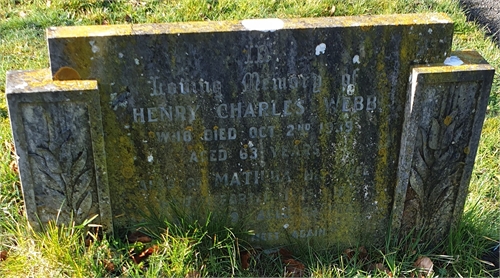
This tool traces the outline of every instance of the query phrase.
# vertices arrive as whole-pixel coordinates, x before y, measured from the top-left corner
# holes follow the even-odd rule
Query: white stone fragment
[[[430,33],[431,35],[433,31],[430,27],[428,30],[429,35]]]
[[[124,54],[120,52],[119,54],[118,52],[118,57],[121,58],[125,57],[124,56]]]
[[[100,49],[96,44],[95,46],[95,41],[91,40],[92,41],[89,41],[90,46],[91,44],[91,49],[93,53],[97,53]]]
[[[353,64],[360,64],[359,55],[355,55],[353,58]]]
[[[326,44],[324,43],[320,43],[320,44],[316,46],[315,53],[317,56],[321,54],[324,54],[326,49]]]
[[[135,58],[134,60],[136,65],[139,65],[140,64],[139,59]]]
[[[432,16],[431,19],[433,21],[439,23],[448,23],[450,22],[444,19],[439,19],[436,17]]]
[[[447,57],[444,62],[445,65],[454,66],[458,66],[464,64],[464,63],[459,57],[455,56],[449,56],[451,57]]]
[[[268,19],[252,19],[242,20],[242,24],[247,30],[252,31],[273,32],[277,30],[282,29],[284,26],[284,22],[280,19],[274,18],[270,18]]]
[[[17,89],[23,89],[28,86],[28,83],[24,82],[23,82],[19,84],[18,84],[13,88]]]
[[[285,224],[284,223],[283,228],[287,229],[289,226],[289,224]]]
[[[154,159],[152,154],[149,154],[147,158],[148,162],[151,163],[152,163]]]

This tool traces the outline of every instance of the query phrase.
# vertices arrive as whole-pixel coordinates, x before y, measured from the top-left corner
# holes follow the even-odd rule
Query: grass
[[[68,276],[82,277],[93,276],[182,276],[186,277],[209,276],[283,276],[290,272],[317,277],[348,276],[410,276],[418,273],[414,263],[422,255],[434,261],[434,276],[487,276],[492,273],[481,257],[488,248],[498,242],[500,223],[499,183],[500,137],[500,50],[477,24],[467,21],[456,0],[350,0],[346,1],[292,0],[172,0],[168,1],[112,0],[106,1],[88,0],[48,1],[0,0],[0,97],[0,251],[6,251],[7,259],[0,262],[0,276],[7,277],[29,276],[37,277]],[[11,163],[15,158],[11,152],[12,139],[4,94],[5,88],[5,74],[9,70],[48,68],[48,62],[44,31],[48,26],[103,24],[117,24],[234,19],[272,17],[305,17],[400,13],[445,12],[455,21],[454,50],[475,49],[497,70],[494,81],[489,106],[463,217],[460,224],[440,246],[427,246],[420,243],[421,234],[410,234],[398,241],[387,240],[384,247],[367,246],[366,252],[355,246],[350,254],[344,250],[313,250],[307,245],[293,250],[293,261],[276,250],[261,250],[246,243],[244,230],[228,226],[224,219],[208,214],[203,221],[191,219],[180,214],[175,221],[157,217],[139,228],[151,238],[151,242],[129,242],[122,238],[101,237],[87,225],[49,225],[44,232],[34,232],[27,223],[22,213],[22,196],[17,175]],[[242,259],[247,259],[248,267],[243,267]]]

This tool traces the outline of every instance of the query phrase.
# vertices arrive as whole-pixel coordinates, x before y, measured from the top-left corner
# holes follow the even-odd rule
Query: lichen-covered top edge
[[[495,70],[477,51],[469,50],[465,50],[463,51],[454,51],[441,63],[422,65],[415,66],[413,69],[414,73],[423,74],[441,72],[453,72],[470,71],[474,71]]]
[[[390,25],[414,25],[437,24],[451,24],[454,22],[446,14],[440,13],[427,13],[423,14],[402,14],[359,16],[333,17],[305,18],[281,19],[250,19],[238,21],[214,21],[182,22],[155,24],[106,25],[84,26],[73,26],[51,27],[47,29],[47,38],[65,38],[88,37],[139,35],[172,34],[178,34],[240,31],[253,31],[272,32],[277,30],[286,29],[323,28],[348,27],[370,27]]]
[[[93,80],[81,80],[59,81],[53,81],[50,73],[50,69],[41,69],[39,70],[34,70],[24,71],[20,70],[16,71],[10,71],[7,73],[6,94],[18,94],[23,93],[44,92],[67,91],[65,92],[77,91],[98,90],[97,81]]]

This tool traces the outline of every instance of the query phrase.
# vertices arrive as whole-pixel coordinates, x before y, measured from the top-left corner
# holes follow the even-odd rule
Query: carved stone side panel
[[[459,52],[454,54],[464,64],[456,66],[437,65],[430,67],[417,67],[413,69],[404,126],[402,146],[400,154],[398,180],[395,196],[393,228],[400,228],[404,234],[414,228],[426,230],[428,239],[439,240],[446,236],[451,228],[460,218],[465,200],[486,110],[494,70],[473,52]]]
[[[98,213],[98,208],[95,172],[93,168],[93,158],[90,134],[90,129],[87,105],[83,103],[37,103],[21,104],[22,117],[26,140],[28,144],[28,157],[34,184],[35,197],[38,215],[42,222],[46,222],[61,210],[58,218],[66,223],[72,214],[78,223]]]
[[[81,223],[95,215],[99,216],[96,220],[107,231],[112,231],[109,195],[107,185],[102,126],[98,93],[96,82],[88,81],[51,81],[43,74],[51,74],[48,70],[31,72],[12,72],[8,73],[7,97],[16,149],[19,158],[20,172],[27,215],[32,225],[37,227],[40,223],[44,224],[51,220],[66,224],[71,220]]]
[[[470,153],[469,146],[472,130],[474,110],[477,100],[479,83],[458,83],[453,82],[446,84],[424,84],[421,91],[427,96],[422,112],[421,120],[418,124],[413,161],[409,178],[409,186],[406,202],[413,202],[412,206],[417,205],[417,215],[413,218],[405,219],[407,228],[418,227],[424,225],[440,234],[447,230],[452,219],[454,206],[462,177],[466,156]]]

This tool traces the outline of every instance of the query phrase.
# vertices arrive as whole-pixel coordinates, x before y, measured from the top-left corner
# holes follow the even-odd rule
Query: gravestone
[[[99,213],[98,221],[108,230],[127,228],[144,220],[152,213],[171,217],[177,210],[204,219],[210,213],[227,217],[233,225],[243,225],[255,231],[254,241],[270,247],[296,241],[347,245],[380,243],[384,240],[391,223],[399,221],[407,185],[397,182],[407,94],[406,90],[412,67],[416,65],[442,63],[450,53],[453,25],[447,16],[440,14],[417,14],[352,17],[247,20],[230,22],[200,22],[140,25],[56,27],[47,30],[51,71],[9,72],[7,80],[7,96],[16,146],[20,158],[21,178],[30,221],[41,215],[46,222],[60,207],[68,219],[71,213],[80,220]],[[52,197],[50,211],[44,201]]]
[[[7,92],[10,119],[13,132],[21,177],[26,212],[32,226],[39,228],[39,223],[46,223],[50,220],[58,219],[62,224],[73,220],[80,223],[94,215],[99,214],[98,220],[105,229],[110,229],[111,211],[106,171],[106,165],[99,94],[97,81],[53,81],[49,69],[30,71],[10,71],[7,76],[8,87]]]
[[[486,110],[494,74],[494,69],[475,51],[462,51],[454,53],[441,64],[414,67],[412,71],[402,139],[398,170],[398,182],[395,193],[393,227],[406,233],[416,227],[426,233],[425,238],[429,241],[441,241],[460,219],[465,202]]]

